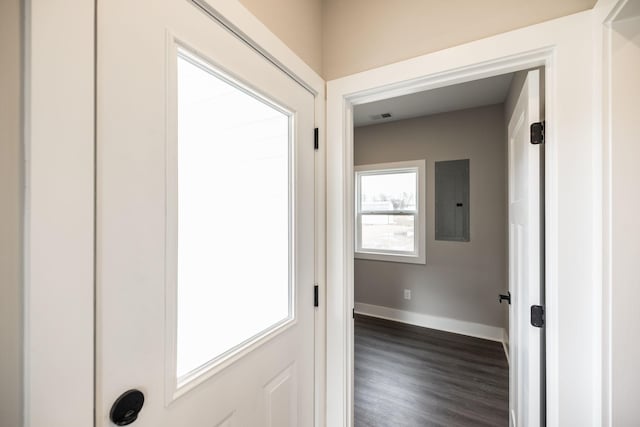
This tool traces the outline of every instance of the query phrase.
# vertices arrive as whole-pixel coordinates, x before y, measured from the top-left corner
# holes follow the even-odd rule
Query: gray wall
[[[21,425],[22,405],[22,262],[21,232],[22,226],[22,166],[21,133],[21,14],[21,0],[1,0],[0,5],[0,209],[0,426],[15,427]]]
[[[496,105],[358,128],[355,129],[355,165],[419,159],[427,159],[427,236],[426,265],[364,260],[355,259],[355,302],[370,304],[505,328],[506,306],[497,304],[498,294],[507,290],[506,205],[507,178],[506,165],[506,136],[503,104]],[[434,161],[470,158],[470,226],[471,242],[435,241],[434,236]],[[403,289],[412,289],[412,300],[403,300]]]

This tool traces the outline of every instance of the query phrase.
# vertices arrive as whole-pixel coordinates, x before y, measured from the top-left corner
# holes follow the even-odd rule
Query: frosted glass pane
[[[177,374],[179,378],[267,331],[291,316],[291,298],[289,240],[289,141],[290,117],[180,56],[178,62],[178,233]]]
[[[367,215],[365,214],[361,216],[362,226],[361,230],[362,236],[362,249],[377,250],[388,250],[410,252],[414,252],[414,225],[415,217],[412,215]]]
[[[361,211],[392,211],[396,210],[409,211],[415,211],[416,207],[417,172],[399,172],[397,173],[371,174],[372,175],[363,174],[360,178],[360,185],[361,207]]]

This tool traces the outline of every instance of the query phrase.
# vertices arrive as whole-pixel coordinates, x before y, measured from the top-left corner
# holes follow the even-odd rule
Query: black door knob
[[[499,297],[499,303],[502,303],[503,300],[506,300],[509,305],[511,304],[511,296],[509,291],[506,295],[504,294],[500,294]]]
[[[115,400],[110,412],[110,418],[113,423],[119,426],[123,426],[131,424],[137,419],[138,415],[144,404],[144,395],[140,390],[132,389],[125,392]]]

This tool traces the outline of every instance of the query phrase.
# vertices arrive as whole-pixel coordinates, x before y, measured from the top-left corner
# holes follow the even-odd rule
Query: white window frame
[[[355,239],[354,258],[361,259],[420,264],[426,264],[426,200],[426,160],[420,160],[408,161],[363,165],[354,167],[355,175]],[[361,176],[389,174],[401,172],[416,172],[416,212],[399,210],[389,211],[362,211],[360,202]],[[414,215],[414,250],[410,252],[389,250],[362,249],[361,220],[363,214]]]
[[[177,128],[179,83],[177,71],[178,61],[181,59],[202,70],[214,78],[227,84],[247,96],[253,98],[288,117],[287,165],[288,223],[289,244],[288,251],[288,315],[269,325],[254,335],[226,349],[221,353],[210,357],[208,361],[179,376],[177,371],[178,355],[178,302],[176,296],[167,302],[167,323],[174,326],[166,329],[167,337],[165,382],[170,385],[166,390],[165,403],[169,404],[220,372],[258,347],[274,339],[297,322],[296,318],[294,268],[295,264],[292,237],[294,232],[293,215],[293,178],[294,158],[293,154],[294,114],[267,96],[261,94],[216,66],[192,47],[181,41],[171,34],[168,49],[168,64],[174,97],[171,102],[175,121],[171,123],[171,135],[176,135],[170,143],[167,166],[169,187],[167,194],[167,207],[171,212],[167,214],[167,259],[168,267],[166,276],[170,278],[167,284],[167,295],[177,296],[180,284],[178,280],[178,260],[179,254],[177,217],[179,209],[178,194],[178,132]]]

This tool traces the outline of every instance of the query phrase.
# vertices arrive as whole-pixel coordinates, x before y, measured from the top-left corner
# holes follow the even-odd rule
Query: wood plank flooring
[[[450,427],[487,426],[508,426],[508,365],[501,343],[364,316],[355,315],[355,427],[405,427],[436,426]]]

